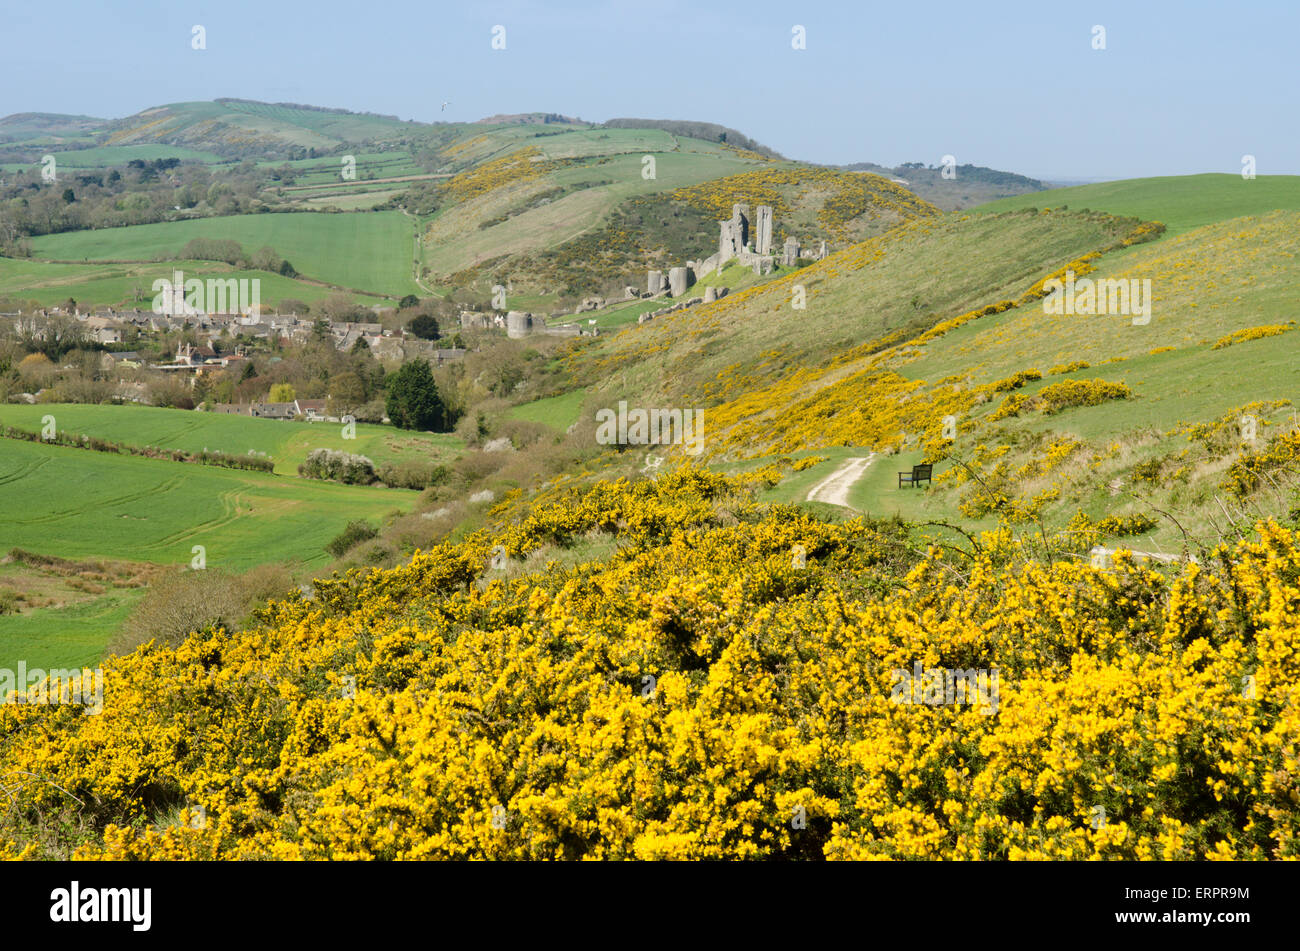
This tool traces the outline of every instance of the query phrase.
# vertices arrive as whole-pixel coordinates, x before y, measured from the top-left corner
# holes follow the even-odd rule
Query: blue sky
[[[524,3],[368,2],[67,0],[56,7],[6,0],[0,27],[6,57],[0,112],[68,112],[118,118],[161,103],[229,96],[339,107],[429,121],[477,119],[495,113],[553,111],[597,121],[619,116],[697,119],[730,125],[791,157],[826,163],[958,160],[1057,180],[1240,170],[1242,154],[1256,155],[1259,174],[1300,173],[1300,91],[1292,45],[1300,34],[1300,3],[1120,2],[931,2],[913,4],[676,0]],[[192,25],[206,27],[207,50],[191,50]],[[791,49],[792,27],[806,27],[807,49]],[[506,50],[491,49],[492,27],[505,26]],[[1093,25],[1106,27],[1106,50],[1092,49]]]

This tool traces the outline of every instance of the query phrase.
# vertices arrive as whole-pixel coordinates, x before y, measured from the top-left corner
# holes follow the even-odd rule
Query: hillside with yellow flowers
[[[249,631],[200,631],[175,647],[145,647],[107,664],[103,713],[90,717],[71,707],[0,706],[0,740],[10,788],[2,854],[117,859],[723,858],[1248,859],[1295,857],[1300,846],[1294,781],[1300,712],[1288,693],[1300,674],[1300,553],[1294,533],[1272,525],[1171,576],[1122,557],[1104,573],[1084,563],[1027,561],[1012,531],[984,533],[962,549],[915,550],[903,525],[862,519],[829,524],[795,508],[755,504],[754,490],[783,476],[779,464],[739,480],[685,469],[650,481],[607,480],[496,511],[491,529],[420,554],[398,570],[353,573],[266,608]],[[996,670],[991,688],[967,705],[898,700],[897,673],[919,667]],[[557,554],[608,538],[617,554],[561,567]],[[536,566],[522,575],[489,566],[496,547]]]
[[[528,434],[527,452],[479,453],[472,489],[496,494],[477,508],[430,488],[421,514],[390,528],[394,546],[427,514],[439,535],[391,567],[364,561],[262,606],[248,625],[210,625],[181,639],[155,640],[104,662],[102,711],[33,702],[0,705],[1,857],[112,859],[1279,859],[1300,857],[1300,699],[1300,476],[1294,288],[1300,281],[1300,200],[1239,216],[1211,214],[1171,230],[1155,216],[1044,206],[943,215],[900,201],[894,214],[825,259],[618,333],[554,346],[502,395],[481,402],[472,439]],[[704,449],[599,442],[595,414],[618,404],[703,411]],[[1057,312],[1062,286],[1125,281],[1125,313]],[[868,461],[842,507],[805,501],[848,458]],[[518,167],[501,187],[462,178],[466,205],[539,182]],[[899,487],[896,476],[922,462],[933,465],[933,486]],[[724,200],[687,187],[671,201],[697,201],[713,217]],[[749,180],[783,195],[780,177]],[[828,201],[791,214],[828,215]],[[1226,204],[1211,182],[1206,208]]]

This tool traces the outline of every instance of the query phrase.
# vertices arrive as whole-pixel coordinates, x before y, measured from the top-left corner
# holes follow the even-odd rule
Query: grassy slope
[[[584,389],[577,389],[561,395],[540,399],[511,408],[506,415],[514,419],[543,423],[555,429],[563,431],[578,420],[580,411],[587,394]]]
[[[124,444],[194,451],[206,449],[244,455],[250,451],[268,454],[276,463],[276,472],[291,475],[313,448],[333,448],[366,455],[378,465],[406,460],[446,461],[460,449],[460,440],[452,435],[407,432],[385,426],[357,423],[355,439],[344,439],[341,425],[330,423],[302,423],[152,407],[67,404],[0,405],[0,423],[31,431],[40,430],[44,415],[52,415],[61,432],[92,436]]]
[[[424,263],[436,274],[449,274],[502,255],[521,254],[553,248],[599,225],[615,206],[633,196],[660,192],[756,168],[759,164],[707,148],[694,149],[688,139],[681,151],[666,152],[632,151],[593,162],[566,167],[531,181],[505,185],[475,199],[443,211],[429,226],[424,243]],[[629,133],[604,146],[634,149],[643,136],[642,130],[607,130],[611,136],[616,132]],[[578,188],[553,201],[522,211],[535,196],[555,187]],[[642,154],[655,154],[657,176],[651,180],[642,178]],[[551,138],[562,139],[594,133],[569,133],[537,140],[544,152]],[[509,220],[482,229],[479,224],[510,214]],[[664,133],[654,132],[654,143],[670,145]],[[570,143],[571,150],[577,151],[577,143]]]
[[[354,487],[281,476],[104,453],[0,439],[0,482],[5,498],[5,515],[0,527],[0,546],[6,551],[15,547],[61,557],[188,565],[195,545],[204,545],[208,567],[242,570],[270,562],[308,569],[324,566],[330,560],[323,547],[352,519],[365,519],[376,525],[414,505],[415,492]],[[22,658],[35,665],[92,663],[142,592],[114,588],[96,597],[0,618],[0,667]]]
[[[0,258],[0,295],[35,301],[46,306],[62,304],[70,296],[83,306],[119,305],[147,310],[151,307],[154,279],[171,278],[174,269],[181,269],[188,278],[259,279],[262,307],[273,306],[286,297],[312,303],[336,292],[330,287],[256,270],[232,270],[228,266],[208,261],[179,261],[143,264],[69,264],[19,259]],[[387,298],[358,294],[355,299],[366,305],[383,303]]]
[[[790,285],[777,284],[663,317],[607,340],[584,356],[595,367],[617,366],[625,371],[629,387],[650,394],[663,393],[698,402],[708,394],[748,392],[760,381],[777,379],[802,366],[817,365],[839,352],[878,337],[913,320],[953,316],[977,304],[990,303],[1022,290],[1044,274],[1106,241],[1103,225],[1093,218],[1071,215],[1045,216],[1018,214],[1005,217],[951,216],[916,224],[794,272],[790,280],[806,287],[806,309],[794,310]]]
[[[215,153],[175,146],[152,144],[147,145],[113,146],[100,146],[84,149],[60,151],[54,150],[57,166],[81,169],[107,168],[124,165],[134,159],[150,161],[159,159],[176,158],[184,162],[221,163],[228,161]]]
[[[130,590],[113,589],[100,596],[56,608],[47,608],[15,615],[0,616],[0,667],[14,669],[19,659],[25,661],[29,668],[69,668],[95,665],[102,655],[111,633],[121,627],[144,592],[143,588]]]
[[[963,420],[956,453],[968,458],[976,441],[1012,446],[1013,467],[1042,454],[1040,439],[1062,436],[1086,441],[1088,451],[1056,473],[1024,479],[1027,495],[1061,482],[1062,498],[1045,509],[1049,531],[1056,530],[1080,507],[1093,516],[1168,507],[1193,531],[1211,537],[1218,481],[1234,453],[1212,460],[1173,428],[1228,416],[1255,400],[1300,401],[1300,331],[1212,350],[1215,341],[1233,331],[1295,319],[1294,287],[1300,284],[1300,180],[1268,181],[1249,203],[1282,206],[1238,219],[1241,179],[1213,175],[1186,182],[1118,183],[1109,190],[1125,202],[1108,206],[1091,193],[1087,207],[1137,213],[1185,225],[1161,240],[1107,253],[1092,276],[1151,280],[1154,302],[1151,323],[1135,327],[1128,317],[1051,317],[1037,303],[976,319],[920,347],[901,347],[882,358],[882,366],[926,387],[948,378],[973,387],[1023,371],[1083,359],[1094,365],[1069,378],[1118,380],[1133,388],[1136,399],[1068,410],[1053,416],[1031,413],[995,424],[987,419],[1003,397],[975,406]],[[620,389],[652,399],[663,391],[687,405],[721,373],[725,384],[712,393],[747,394],[757,412],[769,412],[776,427],[800,412],[789,393],[760,386],[869,340],[905,319],[914,299],[946,316],[1010,296],[1090,244],[1087,236],[1071,250],[1066,238],[1078,227],[1082,200],[1070,212],[1024,216],[969,215],[895,233],[887,242],[888,253],[856,271],[835,264],[838,256],[801,276],[810,288],[808,311],[792,313],[786,288],[761,289],[743,300],[663,318],[598,343],[581,358],[599,368],[610,401]],[[895,473],[922,459],[914,440],[898,455],[879,458],[850,494],[851,502],[870,513],[988,526],[957,511],[957,492],[898,490]],[[870,446],[836,446],[835,417],[803,446],[831,458],[814,468],[787,478],[772,497],[795,501],[846,457],[870,452]],[[1133,484],[1135,462],[1172,453],[1183,467],[1178,485]],[[1264,438],[1294,424],[1294,408],[1256,409]],[[1157,530],[1127,543],[1176,549],[1181,532],[1165,519]],[[847,384],[846,373],[829,373],[812,385],[834,390]],[[1023,387],[1028,396],[1065,377],[1057,375]],[[914,423],[935,437],[941,420],[922,418]],[[1035,222],[1048,229],[1037,240]]]
[[[395,510],[410,508],[416,495],[408,491],[352,487],[297,478],[104,453],[6,439],[0,447],[0,484],[4,486],[6,513],[3,544],[68,558],[114,557],[123,560],[170,564],[189,563],[192,545],[206,545],[208,565],[242,569],[271,561],[313,568],[329,560],[322,547],[341,530],[349,519],[366,518],[377,521]]]
[[[369,212],[353,214],[277,214],[247,215],[150,224],[46,236],[33,241],[33,252],[36,257],[64,261],[144,261],[176,255],[194,237],[236,240],[249,252],[268,245],[274,248],[308,278],[379,295],[397,296],[418,291],[410,276],[411,225],[401,212]]]
[[[983,214],[1031,207],[1084,209],[1101,210],[1114,214],[1164,222],[1173,234],[1218,221],[1280,209],[1300,209],[1300,176],[1260,176],[1252,180],[1229,174],[1204,174],[1200,175],[1145,178],[1070,187],[1022,195],[992,202],[976,209]]]

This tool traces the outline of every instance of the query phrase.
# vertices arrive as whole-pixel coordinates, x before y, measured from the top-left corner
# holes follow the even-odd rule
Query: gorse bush
[[[905,525],[858,519],[830,525],[796,508],[756,505],[753,480],[682,469],[650,481],[555,485],[529,499],[517,494],[495,507],[487,529],[438,545],[394,569],[359,568],[264,608],[247,632],[199,631],[173,646],[154,644],[106,663],[103,714],[90,717],[69,706],[0,705],[0,760],[41,779],[15,789],[0,816],[0,854],[94,858],[360,859],[521,858],[1271,859],[1300,856],[1300,817],[1295,792],[1300,706],[1286,699],[1300,675],[1300,544],[1275,524],[1194,564],[1157,571],[1119,555],[1105,572],[1080,559],[1028,563],[1009,529],[983,533],[963,550],[915,546]],[[899,702],[897,674],[922,669],[996,672],[997,683],[977,702]],[[77,820],[34,837],[39,817],[68,803],[77,797]],[[204,807],[206,827],[165,821],[182,802]],[[519,573],[518,564],[549,551],[566,553],[545,572]]]
[[[1258,326],[1237,331],[1221,338],[1210,349],[1222,349],[1234,344],[1282,334],[1294,329],[1294,321],[1284,324]]]

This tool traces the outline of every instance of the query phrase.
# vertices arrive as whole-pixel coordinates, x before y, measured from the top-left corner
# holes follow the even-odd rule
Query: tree
[[[399,428],[446,432],[449,428],[446,407],[439,393],[428,361],[415,360],[403,364],[389,381],[386,402],[386,411],[392,423]]]
[[[440,336],[440,330],[437,320],[432,316],[425,314],[421,314],[412,319],[407,326],[407,330],[419,338],[427,340],[437,340]]]
[[[418,306],[420,302],[418,297],[413,294],[407,294],[399,300],[398,309],[405,309]]]
[[[269,402],[278,402],[282,403],[293,402],[295,399],[295,389],[293,385],[288,383],[277,383],[270,386]]]

